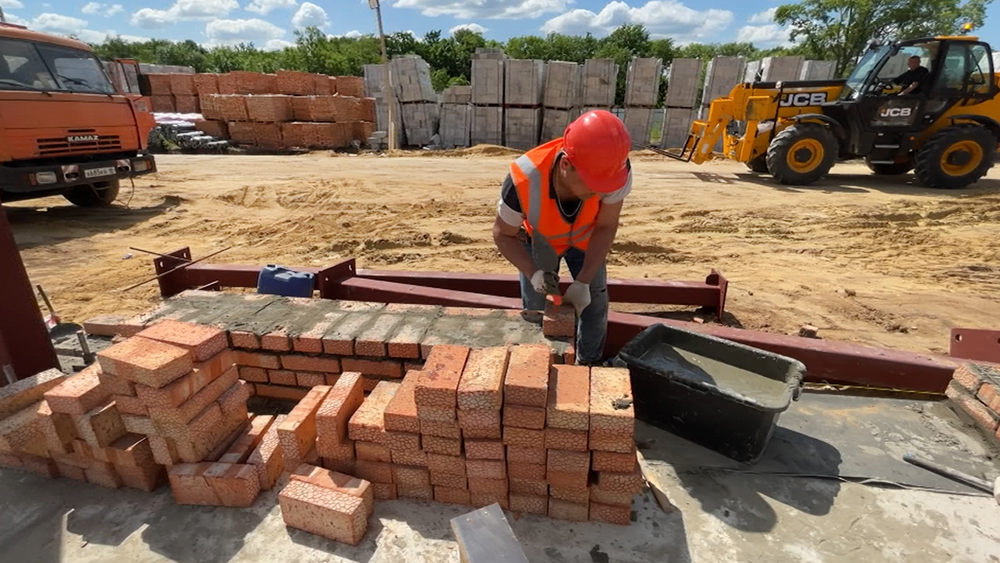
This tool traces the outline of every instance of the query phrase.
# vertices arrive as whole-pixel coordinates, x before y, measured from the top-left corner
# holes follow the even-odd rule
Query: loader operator
[[[521,299],[525,310],[544,310],[547,295],[559,295],[558,276],[560,261],[564,260],[574,280],[562,298],[575,308],[577,317],[576,344],[577,364],[592,365],[601,362],[606,338],[609,303],[606,280],[606,258],[617,232],[623,201],[631,190],[632,176],[629,155],[631,141],[627,130],[621,120],[607,110],[589,111],[567,126],[563,136],[528,151],[511,164],[502,189],[493,231],[494,240],[500,253],[519,270]]]
[[[893,80],[893,83],[904,86],[903,90],[898,94],[901,96],[912,94],[921,94],[924,90],[930,73],[928,69],[921,65],[921,57],[917,56],[913,56],[908,59],[908,70]]]

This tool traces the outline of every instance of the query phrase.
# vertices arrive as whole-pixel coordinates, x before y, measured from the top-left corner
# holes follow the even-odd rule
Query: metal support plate
[[[953,328],[951,332],[950,356],[957,358],[987,362],[1000,363],[1000,330]]]

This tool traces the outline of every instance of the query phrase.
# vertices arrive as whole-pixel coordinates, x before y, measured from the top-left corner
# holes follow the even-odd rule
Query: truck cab
[[[79,206],[108,205],[117,198],[120,180],[155,172],[155,160],[147,151],[149,133],[155,125],[148,98],[120,91],[110,79],[104,67],[87,44],[79,41],[31,31],[22,26],[0,23],[0,201],[4,202],[60,195]]]

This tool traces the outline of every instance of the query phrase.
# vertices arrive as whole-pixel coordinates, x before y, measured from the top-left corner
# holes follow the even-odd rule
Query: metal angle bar
[[[1000,330],[957,328],[953,328],[951,332],[950,356],[956,358],[987,362],[1000,363]]]

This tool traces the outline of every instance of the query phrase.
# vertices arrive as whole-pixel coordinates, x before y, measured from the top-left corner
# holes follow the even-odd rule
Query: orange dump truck
[[[0,202],[61,195],[77,206],[108,205],[117,198],[120,180],[155,172],[155,160],[147,151],[149,133],[155,125],[148,99],[136,94],[123,93],[115,86],[89,46],[79,41],[31,31],[22,26],[0,23]]]

